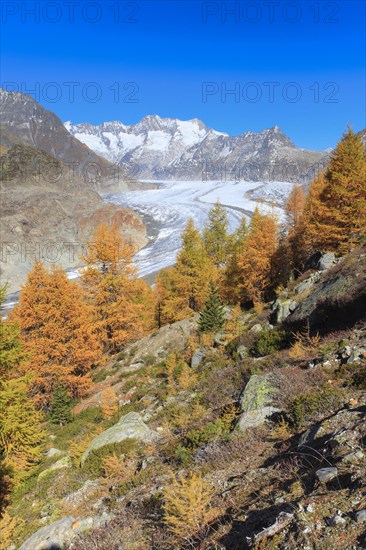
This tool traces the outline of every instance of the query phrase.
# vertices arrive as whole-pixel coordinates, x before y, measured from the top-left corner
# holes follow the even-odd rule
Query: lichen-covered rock
[[[344,526],[346,523],[346,519],[343,517],[338,513],[339,514],[336,514],[328,520],[328,524],[332,526]]]
[[[222,332],[215,334],[214,343],[215,347],[219,347],[220,346],[225,345],[228,343],[228,339],[227,335],[223,332]]]
[[[366,357],[366,349],[362,348],[358,348],[360,349],[354,349],[351,353],[347,361],[347,364],[352,364],[359,361],[364,358]]]
[[[298,284],[299,285],[295,286],[294,291],[297,294],[301,294],[309,290],[320,278],[320,274],[319,272],[315,272],[306,279]]]
[[[278,410],[273,406],[273,401],[276,390],[271,381],[271,374],[266,374],[264,375],[252,375],[244,390],[240,399],[240,408],[242,412],[239,418],[237,425],[238,429],[243,430],[249,427],[253,427],[258,426],[264,423],[268,417]]]
[[[97,481],[87,480],[80,489],[67,495],[67,496],[62,499],[62,504],[68,506],[69,508],[78,506],[81,503],[85,501],[94,493],[98,490],[100,486]]]
[[[275,323],[280,324],[295,310],[297,306],[297,302],[291,299],[283,300],[277,299],[273,306],[272,313],[272,318]]]
[[[91,452],[107,445],[119,443],[126,439],[137,439],[144,442],[150,442],[157,439],[157,433],[150,429],[144,422],[140,414],[135,412],[131,412],[121,418],[118,423],[103,432],[93,439],[88,448],[84,453],[81,460],[82,466]]]
[[[353,464],[357,464],[364,460],[365,456],[363,452],[360,450],[355,450],[357,451],[350,452],[343,456],[341,460],[344,463]]]
[[[72,464],[71,461],[70,457],[67,456],[62,458],[48,468],[44,470],[39,474],[38,479],[40,479],[57,470],[68,468],[70,468]]]
[[[240,359],[243,360],[248,357],[249,353],[248,349],[246,346],[242,345],[239,345],[236,351]]]
[[[164,359],[172,352],[176,353],[184,350],[191,335],[196,331],[197,327],[198,313],[196,316],[163,326],[157,331],[150,334],[125,348],[125,354],[129,361],[121,361],[126,365],[124,368],[128,373],[128,366],[135,365],[145,362],[146,356],[154,356],[160,360]],[[144,365],[142,363],[139,368]]]
[[[63,454],[64,453],[60,450],[55,448],[51,448],[47,451],[46,456],[47,458],[51,458],[55,456]]]
[[[72,526],[76,523],[76,518],[72,516],[68,516],[38,530],[25,541],[20,548],[20,550],[50,550],[56,548],[61,550],[67,547],[76,534]]]
[[[357,512],[355,518],[356,516],[356,519],[357,523],[366,523],[366,509],[364,509]]]
[[[72,540],[81,533],[89,529],[97,527],[113,518],[112,514],[105,513],[100,516],[90,517],[79,519],[73,516],[67,516],[44,527],[37,531],[23,543],[19,550],[63,550],[69,547]]]
[[[320,259],[318,264],[318,268],[320,271],[324,271],[328,269],[334,265],[337,261],[334,253],[327,253],[323,255],[322,255]]]
[[[274,524],[264,529],[259,533],[255,535],[254,539],[256,543],[264,539],[267,539],[267,537],[271,537],[288,526],[292,522],[294,518],[294,513],[281,512],[276,520]]]
[[[203,350],[199,349],[195,351],[191,359],[191,367],[194,368],[198,367],[205,357],[205,354]]]
[[[249,332],[254,333],[258,333],[262,332],[263,328],[261,324],[257,323],[250,328]]]
[[[327,468],[322,468],[316,471],[316,475],[319,481],[325,483],[332,480],[333,479],[338,475],[338,469],[335,467],[325,467]]]

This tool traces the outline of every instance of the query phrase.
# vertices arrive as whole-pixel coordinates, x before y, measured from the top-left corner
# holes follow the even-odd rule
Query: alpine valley
[[[99,223],[112,221],[120,226],[123,234],[141,251],[136,258],[141,275],[147,275],[173,263],[180,244],[180,235],[189,216],[194,216],[201,228],[206,219],[210,204],[219,198],[228,210],[231,228],[235,229],[243,212],[250,217],[259,199],[281,204],[291,190],[293,182],[308,183],[329,158],[329,151],[311,151],[300,149],[276,126],[258,133],[246,132],[239,136],[232,136],[209,128],[198,119],[184,121],[156,116],[145,116],[137,125],[126,125],[119,121],[103,123],[99,125],[63,123],[53,112],[47,110],[29,95],[0,90],[1,140],[1,202],[2,258],[1,273],[12,292],[20,288],[35,258],[34,247],[38,247],[40,258],[47,259],[42,252],[47,242],[56,243],[60,264],[73,270],[79,266],[78,254],[69,257],[68,243],[86,243]],[[23,259],[19,267],[18,254],[25,251]],[[137,181],[150,180],[150,186]]]

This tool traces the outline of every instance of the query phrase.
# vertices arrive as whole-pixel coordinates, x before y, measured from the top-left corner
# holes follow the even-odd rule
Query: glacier
[[[102,195],[105,201],[131,208],[141,214],[149,226],[153,225],[153,231],[148,231],[148,244],[133,257],[140,276],[152,281],[155,275],[160,269],[173,265],[181,245],[181,235],[188,219],[192,216],[197,227],[201,230],[207,220],[209,209],[218,199],[227,210],[230,232],[234,231],[239,224],[243,215],[249,220],[256,207],[263,212],[272,212],[277,215],[280,221],[284,221],[284,212],[281,206],[289,195],[294,184],[289,182],[276,182],[190,181],[145,181],[146,189],[120,193],[111,193]],[[19,292],[7,296],[0,313],[5,318],[19,300]],[[78,279],[82,269],[69,268],[67,272],[68,279]],[[151,182],[158,188],[151,189]]]
[[[234,231],[239,224],[243,215],[249,220],[251,215],[257,206],[263,213],[272,212],[279,217],[279,221],[283,220],[284,214],[281,204],[291,191],[293,184],[288,182],[274,182],[270,184],[261,182],[205,181],[166,181],[152,182],[159,187],[155,189],[148,189],[149,182],[145,181],[147,188],[142,190],[119,193],[111,193],[102,195],[105,201],[128,207],[138,212],[145,219],[153,220],[154,230],[150,236],[148,244],[135,255],[134,259],[140,275],[144,277],[154,274],[161,269],[174,264],[177,253],[181,245],[181,235],[188,219],[193,218],[197,227],[202,229],[207,219],[208,213],[214,203],[218,200],[227,210],[230,232]],[[255,196],[255,191],[259,189],[259,197]],[[276,203],[270,203],[275,199]]]

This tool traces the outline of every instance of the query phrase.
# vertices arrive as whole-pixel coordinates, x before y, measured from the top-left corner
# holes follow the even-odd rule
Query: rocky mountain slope
[[[116,223],[120,228],[122,234],[139,248],[146,243],[146,232],[145,227],[139,215],[128,209],[104,203],[96,191],[85,185],[84,179],[76,173],[72,173],[63,162],[43,151],[30,146],[14,145],[9,148],[3,147],[0,157],[0,224],[2,253],[0,270],[1,283],[9,282],[11,292],[19,289],[36,258],[44,260],[48,265],[55,261],[66,268],[74,267],[80,265],[79,257],[82,245],[91,239],[92,234],[99,223]]]
[[[120,165],[128,164],[136,167],[136,177],[140,179],[167,180],[196,180],[207,179],[269,181],[287,181],[305,183],[313,178],[320,168],[324,166],[329,153],[321,151],[310,151],[297,148],[287,136],[276,126],[258,133],[246,132],[238,136],[233,136],[213,130],[197,119],[185,121],[155,116],[145,116],[137,125],[126,125],[119,121],[109,122],[98,125],[86,123],[74,125],[70,122],[65,122],[65,127],[72,135],[102,156]]]
[[[342,315],[342,305],[363,301],[366,269],[366,250],[362,246],[336,263],[324,257],[298,281],[289,284],[282,297],[297,303],[274,327],[270,317],[280,304],[267,304],[263,311],[243,311],[232,333],[228,329],[211,340],[200,341],[197,336],[197,318],[188,319],[165,327],[128,347],[95,370],[92,395],[76,404],[73,422],[64,426],[48,425],[49,443],[42,462],[27,483],[25,491],[15,495],[9,511],[20,521],[14,532],[14,541],[23,550],[39,550],[52,548],[146,550],[150,549],[291,550],[359,550],[366,545],[366,324],[365,309],[356,309],[353,316]],[[179,484],[175,486],[176,518],[187,521],[184,533],[176,534],[164,508],[172,478],[189,479],[193,471],[197,477],[193,492],[183,493]],[[320,311],[324,301],[339,308],[340,324],[317,335],[317,315],[299,329],[297,312]],[[103,391],[112,387],[118,401],[118,411],[112,419],[103,417]],[[186,367],[176,368],[169,378],[165,360],[172,350],[178,353]],[[232,309],[226,308],[227,319],[232,319]],[[193,532],[190,512],[196,520]]]
[[[52,112],[47,110],[29,95],[16,92],[8,92],[0,88],[1,146],[8,146],[15,143],[31,146],[46,152],[62,162],[69,167],[70,172],[75,172],[84,179],[85,185],[99,192],[116,191],[124,191],[138,187],[137,182],[120,166],[118,167],[97,154],[75,138],[66,130],[61,120]]]
[[[363,130],[359,132],[359,136],[360,135],[363,142],[366,148],[366,129],[363,129]]]

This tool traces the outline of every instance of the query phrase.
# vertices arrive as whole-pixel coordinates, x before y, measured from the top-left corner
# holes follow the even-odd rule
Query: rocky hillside
[[[359,135],[360,135],[363,142],[366,148],[366,129],[365,129],[360,132],[359,131]]]
[[[288,330],[294,331],[303,328],[306,323],[313,332],[323,333],[332,330],[343,330],[359,319],[366,311],[366,257],[364,248],[356,248],[343,259],[337,259],[333,253],[328,253],[324,255],[316,254],[311,258],[309,263],[312,267],[311,274],[306,273],[281,293],[276,301],[272,318],[278,322],[284,322]]]
[[[94,370],[94,387],[91,396],[75,404],[73,421],[63,426],[48,424],[49,441],[43,460],[24,487],[15,494],[9,511],[19,521],[13,532],[13,547],[29,550],[59,548],[90,549],[183,549],[262,550],[266,549],[357,550],[366,546],[366,308],[357,306],[365,301],[366,247],[360,247],[338,262],[330,256],[319,257],[299,281],[290,284],[273,304],[267,304],[263,310],[250,310],[237,316],[227,307],[225,330],[211,338],[198,338],[196,317],[163,328],[133,344]],[[326,326],[321,322],[323,313],[330,316],[337,315],[340,322]]]
[[[238,136],[233,136],[213,130],[197,119],[182,121],[177,119],[163,118],[155,115],[144,117],[137,125],[126,125],[118,121],[104,123],[100,125],[85,123],[74,125],[70,122],[64,124],[70,133],[100,155],[122,166],[126,163],[137,167],[136,177],[140,179],[167,180],[215,180],[284,181],[305,183],[311,180],[321,167],[325,166],[329,153],[321,151],[310,151],[297,148],[289,138],[276,126],[258,133],[246,132]]]
[[[72,136],[65,128],[61,120],[52,112],[47,110],[43,107],[29,95],[16,92],[10,92],[0,89],[1,145],[7,147],[15,143],[32,146],[45,152],[61,161],[83,178],[85,185],[99,192],[116,191],[124,191],[138,187],[137,182],[121,167],[114,166],[104,158],[98,155],[92,150]]]
[[[84,179],[80,175],[71,172],[63,162],[43,151],[30,146],[14,145],[10,148],[4,147],[0,159],[0,224],[2,244],[1,279],[2,283],[9,282],[9,291],[15,291],[19,289],[35,259],[42,259],[47,263],[57,260],[64,268],[77,267],[80,263],[79,257],[82,245],[89,240],[98,224],[115,222],[120,228],[122,234],[139,248],[146,244],[146,230],[141,218],[131,210],[104,203],[96,191],[85,185]],[[9,134],[5,133],[4,140],[10,140]]]

